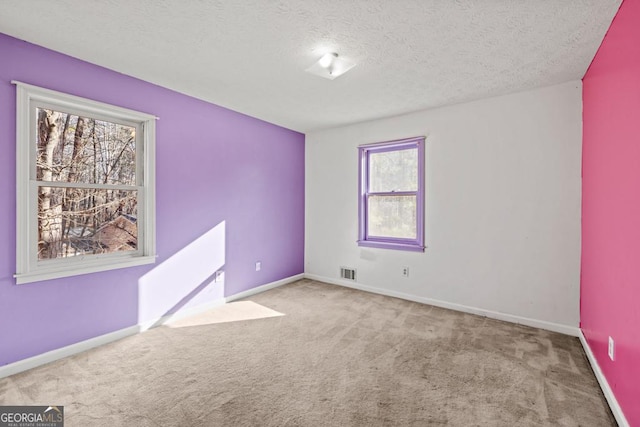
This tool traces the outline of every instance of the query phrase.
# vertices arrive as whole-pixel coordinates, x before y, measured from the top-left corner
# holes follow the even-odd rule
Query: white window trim
[[[17,81],[11,81],[16,87],[16,161],[16,211],[16,283],[20,284],[154,263],[156,258],[155,235],[155,126],[156,116],[79,97],[31,85]],[[35,164],[35,148],[31,118],[31,114],[35,103],[45,103],[75,111],[80,110],[91,115],[120,121],[134,122],[143,128],[142,153],[143,176],[138,191],[143,193],[138,223],[142,225],[138,238],[139,250],[131,253],[82,256],[57,260],[38,261],[36,251],[32,249],[37,247],[37,198],[33,196],[38,189],[31,172]]]

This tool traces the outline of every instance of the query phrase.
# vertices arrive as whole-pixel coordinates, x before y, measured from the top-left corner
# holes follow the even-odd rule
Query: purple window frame
[[[423,252],[425,248],[424,241],[424,149],[425,137],[408,138],[358,146],[359,154],[359,234],[357,242],[359,246],[388,249]],[[372,194],[380,195],[385,193],[373,193],[369,191],[369,159],[371,153],[376,153],[414,149],[418,149],[418,187],[416,191],[404,192],[391,192],[395,195],[415,194],[417,207],[416,218],[416,239],[373,236],[368,235],[368,197]]]

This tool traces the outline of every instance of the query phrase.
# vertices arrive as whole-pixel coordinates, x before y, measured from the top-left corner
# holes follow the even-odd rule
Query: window
[[[137,112],[13,81],[17,88],[17,265],[17,284],[151,263],[155,261],[155,189],[154,182],[155,116]]]
[[[359,238],[358,242],[359,246],[417,251],[424,251],[424,136],[407,139],[359,146],[360,169],[359,188]]]

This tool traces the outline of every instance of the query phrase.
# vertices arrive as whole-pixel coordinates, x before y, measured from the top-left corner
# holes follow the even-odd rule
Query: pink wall
[[[581,327],[595,356],[627,419],[632,426],[640,426],[640,0],[625,0],[583,81],[583,116],[584,120],[581,314]],[[616,346],[615,362],[609,359],[607,353],[608,335],[614,338]]]

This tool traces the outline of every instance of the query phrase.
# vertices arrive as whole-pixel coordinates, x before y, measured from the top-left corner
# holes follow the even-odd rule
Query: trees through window
[[[36,107],[37,126],[36,184],[38,188],[38,260],[123,251],[135,251],[137,247],[136,131],[136,126],[129,126],[44,108]]]
[[[18,273],[18,283],[151,262],[154,249],[153,182],[153,161],[155,118],[149,115],[18,83]]]

